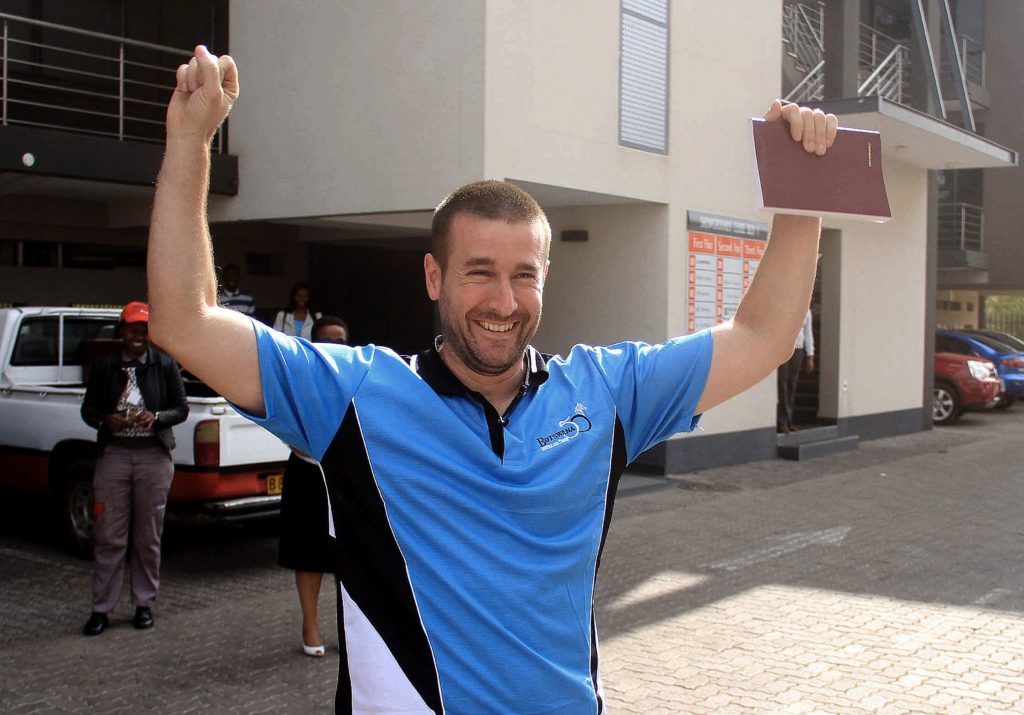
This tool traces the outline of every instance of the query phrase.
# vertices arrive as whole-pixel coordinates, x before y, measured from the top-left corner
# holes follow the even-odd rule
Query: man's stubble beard
[[[446,304],[443,299],[439,303],[439,315],[444,348],[452,350],[465,365],[474,372],[487,376],[499,375],[507,371],[523,360],[527,348],[539,328],[542,312],[539,307],[533,326],[523,332],[520,327],[521,333],[509,358],[501,364],[496,364],[486,358],[473,342],[468,325],[463,331],[454,330],[454,321],[450,319]]]

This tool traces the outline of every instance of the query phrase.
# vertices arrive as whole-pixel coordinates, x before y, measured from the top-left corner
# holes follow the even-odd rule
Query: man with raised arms
[[[433,217],[431,252],[423,258],[427,291],[439,305],[441,334],[425,352],[407,358],[375,346],[314,345],[279,333],[219,305],[206,214],[210,139],[240,93],[235,62],[199,47],[188,64],[180,67],[167,115],[167,148],[155,195],[149,248],[150,330],[155,341],[255,421],[323,464],[338,541],[339,616],[344,622],[336,712],[415,713],[603,713],[593,601],[595,579],[619,476],[635,456],[673,434],[694,429],[700,414],[765,378],[789,356],[811,297],[820,228],[818,218],[776,215],[763,261],[732,322],[655,345],[629,342],[607,347],[575,346],[566,357],[543,356],[529,344],[539,325],[551,230],[541,208],[525,192],[505,182],[480,182],[457,189],[442,200]],[[822,155],[835,137],[836,117],[775,101],[765,117],[786,122],[807,151]]]

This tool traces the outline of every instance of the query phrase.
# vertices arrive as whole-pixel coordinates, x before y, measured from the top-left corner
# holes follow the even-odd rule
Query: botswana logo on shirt
[[[577,402],[574,414],[558,423],[559,429],[551,434],[535,438],[542,452],[565,443],[592,429],[591,421],[586,416],[586,407]]]

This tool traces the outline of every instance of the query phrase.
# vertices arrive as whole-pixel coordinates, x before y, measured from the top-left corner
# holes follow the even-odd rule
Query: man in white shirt
[[[802,327],[796,338],[794,352],[788,361],[779,366],[777,373],[778,404],[777,409],[777,428],[779,432],[788,433],[795,430],[793,419],[797,383],[801,368],[809,374],[815,371],[813,328],[812,330],[812,313],[808,308]]]

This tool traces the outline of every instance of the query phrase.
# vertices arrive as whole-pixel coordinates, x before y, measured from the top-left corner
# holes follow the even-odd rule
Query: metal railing
[[[858,87],[858,96],[878,95],[901,104],[910,99],[910,51],[909,46],[865,24],[861,24],[859,55],[860,74],[867,74]]]
[[[783,8],[783,41],[790,48],[786,51],[794,58],[796,69],[805,73],[805,77],[786,95],[785,100],[798,102],[815,101],[824,99],[824,21],[823,2],[819,1],[813,6],[802,4],[786,4]]]
[[[985,329],[1008,333],[1020,339],[1024,339],[1024,315],[1018,314],[992,314],[986,311],[985,318]]]
[[[938,207],[938,244],[939,248],[980,251],[984,251],[984,219],[983,208],[979,206],[960,202],[941,202]]]
[[[824,100],[825,63],[824,58],[824,20],[823,3],[819,2],[812,6],[801,4],[786,4],[783,10],[783,38],[798,69],[805,71],[804,77],[787,95],[784,99],[800,102]],[[908,45],[862,23],[859,44],[859,75],[858,96],[879,95],[901,104],[910,100],[910,49]]]
[[[783,9],[783,38],[791,48],[790,54],[796,59],[798,68],[806,70],[816,66],[822,58],[823,49],[824,23],[823,2],[818,1],[815,6],[800,4],[786,4]]]
[[[0,123],[56,129],[125,140],[161,143],[165,140],[165,116],[167,104],[175,86],[175,70],[192,56],[192,51],[159,45],[4,13],[0,14]],[[226,152],[223,125],[214,140],[214,151]]]
[[[986,87],[986,52],[981,44],[962,34],[957,34],[957,43],[964,69],[965,76],[968,81],[982,87]],[[943,81],[953,81],[955,77],[954,63],[949,56],[949,52],[944,50],[942,55],[941,68],[941,77]]]
[[[821,60],[818,64],[814,66],[794,88],[783,98],[787,101],[802,103],[812,101],[819,101],[824,99],[824,84],[825,78],[824,73],[825,61]]]

